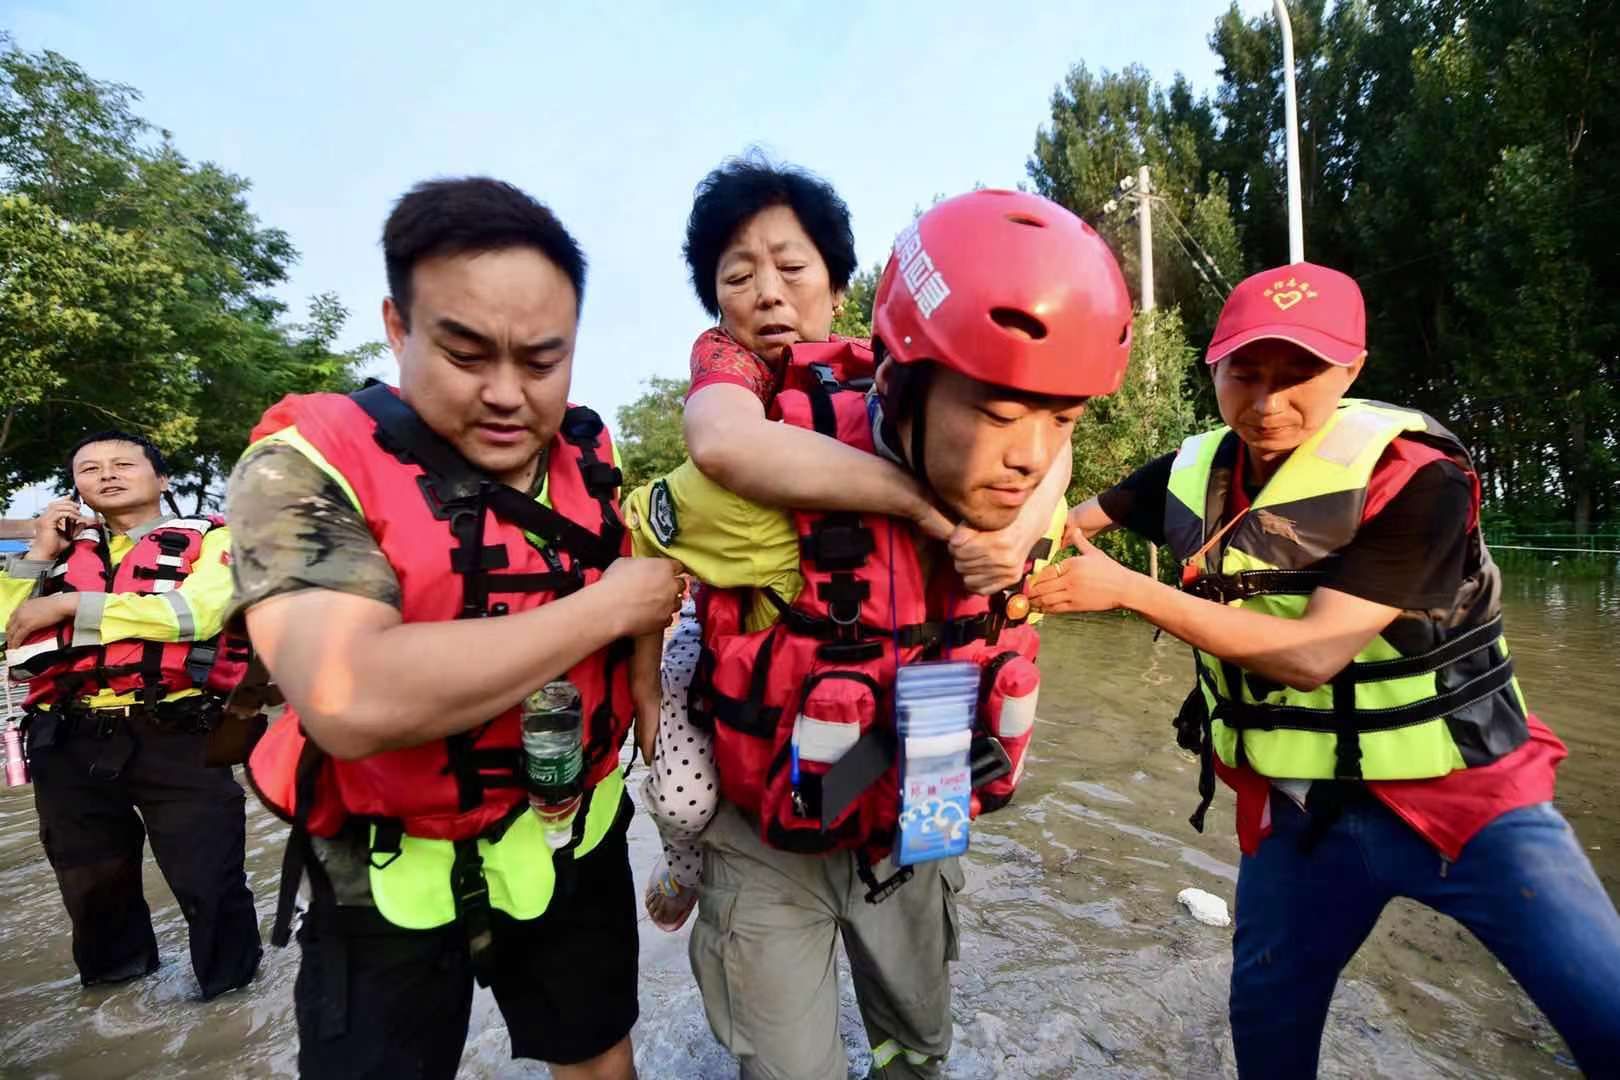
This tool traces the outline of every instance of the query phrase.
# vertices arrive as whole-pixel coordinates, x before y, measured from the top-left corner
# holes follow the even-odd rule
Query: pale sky
[[[693,187],[709,168],[751,146],[829,178],[851,206],[861,266],[880,261],[915,207],[975,185],[1018,186],[1055,87],[1077,61],[1099,71],[1141,62],[1162,83],[1183,71],[1199,93],[1214,87],[1217,61],[1206,43],[1224,0],[1162,0],[1130,3],[802,2],[756,5],[619,3],[605,8],[563,3],[337,4],[300,0],[260,5],[6,0],[0,22],[26,51],[53,48],[99,77],[139,88],[141,116],[168,130],[188,158],[212,161],[253,181],[250,203],[263,222],[286,230],[301,256],[281,294],[299,318],[311,293],[334,290],[351,312],[345,347],[382,338],[378,310],[385,286],[378,236],[392,201],[421,178],[483,173],[515,183],[551,206],[584,246],[590,265],[571,396],[611,419],[650,375],[683,376],[691,340],[707,321],[689,286],[680,248]],[[36,488],[14,500],[12,514],[34,513],[48,496]],[[1239,0],[1248,15],[1270,10],[1267,0]],[[390,358],[374,374],[393,377]]]

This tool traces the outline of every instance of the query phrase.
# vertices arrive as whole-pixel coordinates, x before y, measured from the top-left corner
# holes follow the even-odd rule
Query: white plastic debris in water
[[[1203,890],[1195,888],[1186,888],[1177,895],[1177,901],[1187,908],[1196,920],[1205,924],[1218,927],[1228,926],[1231,922],[1227,904],[1222,898]]]

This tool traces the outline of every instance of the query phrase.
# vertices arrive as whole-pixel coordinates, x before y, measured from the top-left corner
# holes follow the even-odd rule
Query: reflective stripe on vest
[[[455,898],[451,886],[451,868],[455,859],[454,842],[406,836],[401,838],[398,858],[370,861],[369,882],[376,908],[389,922],[404,929],[423,930],[446,925],[456,918]],[[517,920],[537,919],[549,906],[555,882],[554,855],[545,839],[539,817],[525,809],[497,841],[477,840],[491,905]],[[573,857],[580,858],[590,853],[606,835],[619,813],[624,787],[623,771],[616,769],[599,782],[592,793],[583,835]],[[371,841],[375,844],[376,826],[371,828]]]
[[[29,680],[28,706],[44,708],[83,701],[109,705],[134,698],[146,704],[209,693],[223,697],[232,691],[246,672],[249,646],[245,636],[224,632],[204,640],[193,640],[196,619],[184,594],[178,591],[201,555],[206,534],[225,523],[220,518],[161,518],[131,533],[130,547],[115,564],[100,529],[84,528],[49,571],[41,595],[82,592],[80,616],[95,615],[92,625],[100,624],[100,607],[109,595],[161,596],[174,614],[176,641],[124,637],[107,643],[77,644],[74,620],[38,632],[13,650],[12,678]]]
[[[1372,639],[1337,678],[1311,691],[1293,690],[1199,652],[1200,682],[1214,751],[1228,766],[1247,764],[1263,775],[1281,778],[1394,780],[1438,777],[1469,764],[1452,725],[1463,725],[1475,764],[1491,760],[1524,741],[1524,706],[1500,632],[1500,612],[1493,607],[1456,626],[1438,626],[1435,647],[1405,654],[1387,639],[1390,628]],[[1293,452],[1259,493],[1247,513],[1200,563],[1189,590],[1263,614],[1292,619],[1302,618],[1319,577],[1317,564],[1352,541],[1359,528],[1373,471],[1391,442],[1404,434],[1427,439],[1466,463],[1467,453],[1448,432],[1422,413],[1368,402],[1346,401],[1324,427]],[[1223,523],[1240,442],[1225,428],[1186,439],[1172,466],[1165,520],[1167,541],[1181,561],[1191,560]],[[1497,572],[1480,542],[1477,577]],[[1502,694],[1500,705],[1481,705]]]

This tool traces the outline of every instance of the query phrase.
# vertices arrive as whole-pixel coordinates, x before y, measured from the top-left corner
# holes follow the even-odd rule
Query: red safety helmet
[[[938,203],[900,234],[879,283],[874,302],[873,335],[899,364],[933,361],[976,380],[1033,393],[1064,397],[1092,397],[1115,392],[1123,380],[1131,344],[1132,313],[1129,294],[1115,257],[1102,237],[1073,213],[1044,198],[1028,193],[991,189],[972,192]]]

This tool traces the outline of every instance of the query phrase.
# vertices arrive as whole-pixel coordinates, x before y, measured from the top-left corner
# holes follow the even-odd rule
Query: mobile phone
[[[77,505],[76,516],[58,519],[56,526],[58,533],[66,540],[74,540],[84,525],[81,519],[92,516],[82,502]]]

